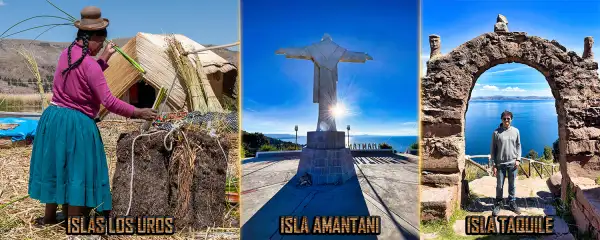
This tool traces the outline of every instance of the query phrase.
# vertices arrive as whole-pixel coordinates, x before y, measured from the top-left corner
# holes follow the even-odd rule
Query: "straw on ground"
[[[31,146],[6,149],[0,151],[0,194],[0,204],[4,204],[14,201],[5,207],[0,210],[0,235],[4,236],[4,239],[30,239],[34,240],[43,239],[65,239],[65,230],[57,225],[47,227],[38,229],[33,224],[33,220],[44,215],[44,205],[39,203],[39,201],[28,198],[17,201],[14,200],[27,195],[27,190],[29,174],[29,163],[31,152]],[[116,144],[119,137],[122,132],[130,132],[138,129],[140,124],[132,121],[104,121],[98,124],[105,146],[109,168],[109,173],[111,186],[117,159],[116,154]],[[187,229],[178,229],[177,234],[170,236],[161,236],[161,239],[192,239],[205,235],[205,231],[196,231],[192,232]],[[157,239],[156,237],[130,236],[114,236],[110,239]],[[238,158],[231,155],[228,158],[235,169],[239,169],[239,162],[230,160]],[[212,234],[215,238],[210,239],[228,239]],[[229,154],[237,154],[233,148]],[[231,232],[236,232],[234,228]],[[233,211],[237,212],[237,208]],[[239,213],[231,213],[234,215]]]

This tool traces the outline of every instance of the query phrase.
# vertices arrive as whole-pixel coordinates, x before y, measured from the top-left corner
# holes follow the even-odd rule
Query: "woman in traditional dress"
[[[77,36],[74,42],[62,52],[58,61],[53,83],[53,95],[51,105],[45,109],[39,121],[34,140],[30,167],[29,192],[30,197],[46,204],[44,217],[37,220],[45,224],[53,224],[58,222],[56,211],[58,204],[62,204],[64,213],[70,216],[82,216],[88,210],[93,208],[96,212],[110,211],[112,207],[112,198],[110,190],[107,163],[104,147],[95,119],[101,105],[111,112],[125,117],[149,120],[155,119],[157,115],[153,109],[139,109],[120,100],[110,93],[103,71],[108,68],[107,62],[115,52],[112,41],[97,59],[93,58],[103,47],[107,34],[108,20],[101,17],[101,10],[96,7],[86,7],[81,12],[81,20],[76,21],[74,25],[78,28]]]

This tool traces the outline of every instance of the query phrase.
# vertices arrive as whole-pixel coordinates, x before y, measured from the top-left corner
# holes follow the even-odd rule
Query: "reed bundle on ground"
[[[122,135],[117,145],[117,163],[113,180],[113,214],[120,215],[125,215],[129,207],[130,190],[134,191],[129,215],[133,216],[156,215],[166,215],[175,217],[176,228],[204,229],[208,227],[230,227],[232,219],[227,213],[227,206],[225,193],[228,164],[226,155],[233,149],[237,149],[238,145],[232,145],[228,138],[237,137],[237,134],[224,135],[217,138],[213,137],[208,129],[196,124],[188,124],[173,134],[173,147],[170,151],[165,144],[166,131],[149,137],[141,137],[136,140],[134,150],[134,163],[133,188],[130,188],[131,167],[131,148],[132,142],[139,133],[135,132]]]

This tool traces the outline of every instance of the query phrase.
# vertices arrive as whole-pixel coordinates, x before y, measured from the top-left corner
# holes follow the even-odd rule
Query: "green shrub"
[[[261,152],[278,151],[278,149],[276,147],[269,144],[265,144],[260,147],[258,151]]]
[[[553,152],[551,147],[547,146],[544,147],[543,157],[546,163],[547,162],[552,163],[554,160]]]
[[[533,149],[531,149],[527,154],[525,157],[530,159],[537,160],[538,158],[538,153]]]
[[[386,143],[380,143],[379,146],[380,149],[393,149],[392,146]]]

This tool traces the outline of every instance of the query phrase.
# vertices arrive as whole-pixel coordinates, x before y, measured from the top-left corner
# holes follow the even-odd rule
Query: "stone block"
[[[584,214],[594,229],[600,230],[600,188],[593,185],[589,185],[584,187],[576,187],[577,191],[576,196],[577,200],[581,205]]]
[[[448,220],[453,213],[456,202],[454,198],[457,194],[457,187],[433,188],[423,186],[421,189],[421,220],[424,221],[438,220],[443,219]]]
[[[557,172],[549,178],[548,179],[546,182],[552,194],[553,194],[556,196],[560,196],[561,192],[561,190],[562,174],[559,172]]]
[[[567,134],[569,138],[569,139],[576,140],[599,140],[600,138],[600,128],[594,127],[585,127],[581,128],[567,128]]]
[[[460,183],[460,175],[459,173],[455,173],[453,174],[422,174],[421,177],[421,185],[425,185],[433,187],[444,187],[455,186]]]
[[[307,147],[315,149],[334,149],[345,148],[345,132],[320,131],[318,132],[307,132]]]
[[[303,148],[303,152],[307,152],[303,153],[298,165],[297,175],[301,176],[308,172],[313,178],[313,185],[320,185],[335,184],[339,182],[341,177],[341,182],[344,183],[349,179],[356,176],[356,171],[355,173],[353,158],[349,149],[345,148],[339,149],[317,149]],[[327,157],[335,157],[338,156],[340,157],[331,159]],[[317,158],[317,156],[322,156],[322,158]]]
[[[453,136],[462,137],[463,135],[463,127],[461,123],[436,122],[426,122],[422,121],[422,136],[427,138],[440,137],[449,137]]]
[[[327,161],[326,158],[314,158],[316,159],[312,159],[312,160],[314,167],[321,168],[321,167],[325,167],[327,165]]]
[[[585,190],[578,186],[575,188],[577,201],[580,202],[584,210],[588,210],[591,214],[596,215],[600,218],[600,199],[597,197],[600,197],[600,188],[589,189],[585,189]]]
[[[575,155],[583,153],[597,153],[600,151],[599,149],[599,145],[600,141],[596,140],[586,140],[574,141],[572,140],[567,142],[567,147],[566,154],[570,154]]]
[[[314,153],[314,157],[317,158],[325,158],[326,156],[326,152],[324,151],[313,151]]]
[[[581,206],[581,204],[576,201],[573,201],[571,205],[571,212],[577,224],[578,229],[582,232],[587,231],[590,224],[590,223],[585,216],[584,211]]]
[[[452,173],[461,172],[464,167],[465,162],[464,153],[465,142],[463,137],[447,137],[445,138],[424,138],[422,141],[422,170],[434,172],[439,172]]]
[[[460,123],[463,121],[464,115],[459,111],[454,110],[456,109],[449,110],[443,109],[429,108],[425,109],[425,108],[422,110],[424,117],[426,116],[430,117],[426,119],[452,120],[451,121],[453,122]]]
[[[459,159],[458,157],[443,157],[438,159],[434,159],[432,158],[426,159],[424,155],[422,162],[422,170],[427,171],[443,173],[455,173],[460,172]]]

